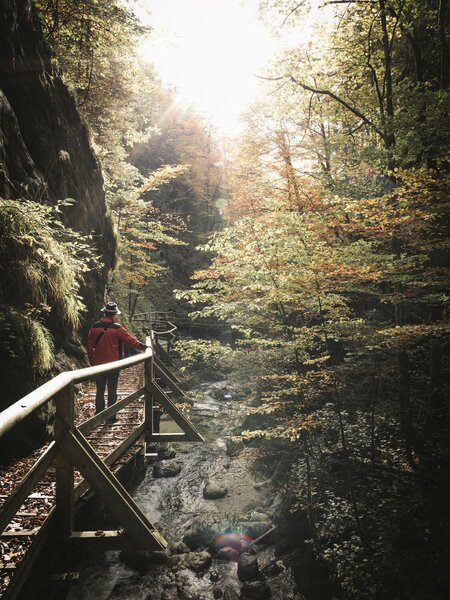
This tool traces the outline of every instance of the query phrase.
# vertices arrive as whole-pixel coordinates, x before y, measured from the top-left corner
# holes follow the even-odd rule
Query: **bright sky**
[[[257,96],[260,83],[253,73],[262,74],[275,50],[277,43],[257,17],[258,0],[149,0],[146,4],[150,13],[147,19],[155,30],[141,49],[144,57],[154,64],[164,82],[175,87],[181,100],[189,104],[195,104],[206,114],[212,124],[230,133],[237,131],[239,115]]]

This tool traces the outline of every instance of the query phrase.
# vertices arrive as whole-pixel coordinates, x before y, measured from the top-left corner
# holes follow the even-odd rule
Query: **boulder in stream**
[[[238,562],[238,566],[237,571],[238,577],[242,582],[249,581],[257,581],[263,579],[259,568],[258,561],[256,553],[253,549],[251,549],[241,555]]]
[[[209,513],[196,516],[192,521],[190,527],[182,540],[192,549],[196,549],[200,547],[206,547],[216,549],[221,546],[230,545],[225,543],[221,545],[220,541],[226,535],[235,530],[238,519],[236,515],[230,513],[217,512],[213,513]]]
[[[177,554],[183,554],[189,552],[190,552],[190,548],[183,541],[180,541],[170,544],[169,548],[172,555]]]
[[[108,600],[117,600],[123,598],[125,594],[132,594],[138,596],[142,590],[142,584],[139,577],[134,576],[132,577],[118,581],[114,586],[109,596],[108,595]]]
[[[243,584],[241,591],[241,596],[242,600],[270,600],[272,596],[271,590],[267,583],[263,581],[250,581]]]
[[[225,497],[228,493],[228,488],[211,479],[208,479],[204,487],[203,492],[203,496],[205,499],[209,499],[213,500]]]
[[[219,549],[215,556],[216,559],[219,560],[229,562],[237,562],[239,558],[239,552],[235,549],[229,546],[226,546]]]
[[[168,551],[150,551],[131,549],[122,551],[120,554],[120,559],[128,566],[138,571],[143,572],[147,571],[155,564],[168,564],[169,555]]]
[[[224,590],[223,599],[226,600],[240,600],[240,597],[236,590],[230,587],[228,587]]]
[[[268,531],[272,526],[271,521],[267,520],[260,521],[252,520],[246,521],[240,521],[238,524],[239,528],[248,536],[254,540],[258,538]]]
[[[211,565],[212,558],[208,551],[199,551],[197,552],[190,552],[171,556],[168,560],[168,566],[170,567],[187,568],[197,573],[206,569]]]
[[[232,436],[226,439],[226,449],[227,455],[231,457],[236,456],[244,449],[244,444],[241,438]]]
[[[286,568],[282,560],[275,560],[267,565],[264,570],[264,574],[270,577],[275,577],[280,574],[284,572]]]
[[[224,396],[233,396],[233,390],[232,386],[229,381],[223,380],[225,381],[219,381],[208,385],[209,394],[218,400],[224,399]],[[226,398],[227,401],[232,398]]]
[[[179,461],[162,461],[156,463],[153,468],[153,476],[156,478],[169,477],[173,477],[178,475],[181,471],[182,467],[182,463]]]
[[[166,443],[159,443],[157,446],[158,458],[160,461],[163,460],[171,459],[175,458],[176,454],[175,450],[170,444]]]

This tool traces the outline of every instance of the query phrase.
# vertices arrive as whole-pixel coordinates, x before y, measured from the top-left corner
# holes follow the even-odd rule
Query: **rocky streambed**
[[[262,485],[254,468],[257,451],[232,439],[233,430],[242,418],[240,402],[236,399],[231,385],[226,381],[201,385],[194,396],[191,418],[205,439],[205,443],[179,443],[160,451],[156,463],[150,463],[145,477],[134,495],[140,507],[171,544],[165,553],[127,552],[107,552],[88,560],[81,570],[80,579],[73,596],[87,600],[207,600],[220,597],[229,600],[266,599],[301,600],[301,595],[295,593],[294,579],[290,568],[276,557],[273,544],[276,537],[273,518],[281,500],[268,485]]]

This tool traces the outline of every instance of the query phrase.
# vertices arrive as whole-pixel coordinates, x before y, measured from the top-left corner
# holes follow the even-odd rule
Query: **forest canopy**
[[[448,6],[447,2],[385,1],[323,2],[329,21],[318,29],[314,43],[307,41],[284,52],[264,76],[272,92],[247,113],[247,129],[238,146],[232,166],[225,226],[202,249],[214,256],[209,268],[197,271],[192,287],[177,294],[194,306],[193,317],[215,318],[230,325],[234,343],[211,354],[211,343],[195,340],[179,344],[192,367],[200,368],[203,354],[211,371],[233,369],[254,400],[242,432],[243,439],[266,448],[286,449],[293,457],[287,488],[291,512],[308,515],[309,535],[300,539],[300,546],[310,545],[327,566],[345,598],[443,598],[448,585],[445,565],[450,521],[447,504],[449,453],[448,357],[449,205],[448,135],[449,131]],[[313,3],[266,0],[261,9],[268,20],[299,31]]]

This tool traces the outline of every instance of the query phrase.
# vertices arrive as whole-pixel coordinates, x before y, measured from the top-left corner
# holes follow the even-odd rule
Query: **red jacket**
[[[146,346],[129,333],[123,326],[116,322],[110,317],[103,317],[100,321],[94,324],[89,331],[87,348],[89,360],[92,366],[98,365],[118,360],[124,357],[124,345],[127,344],[142,351]]]

